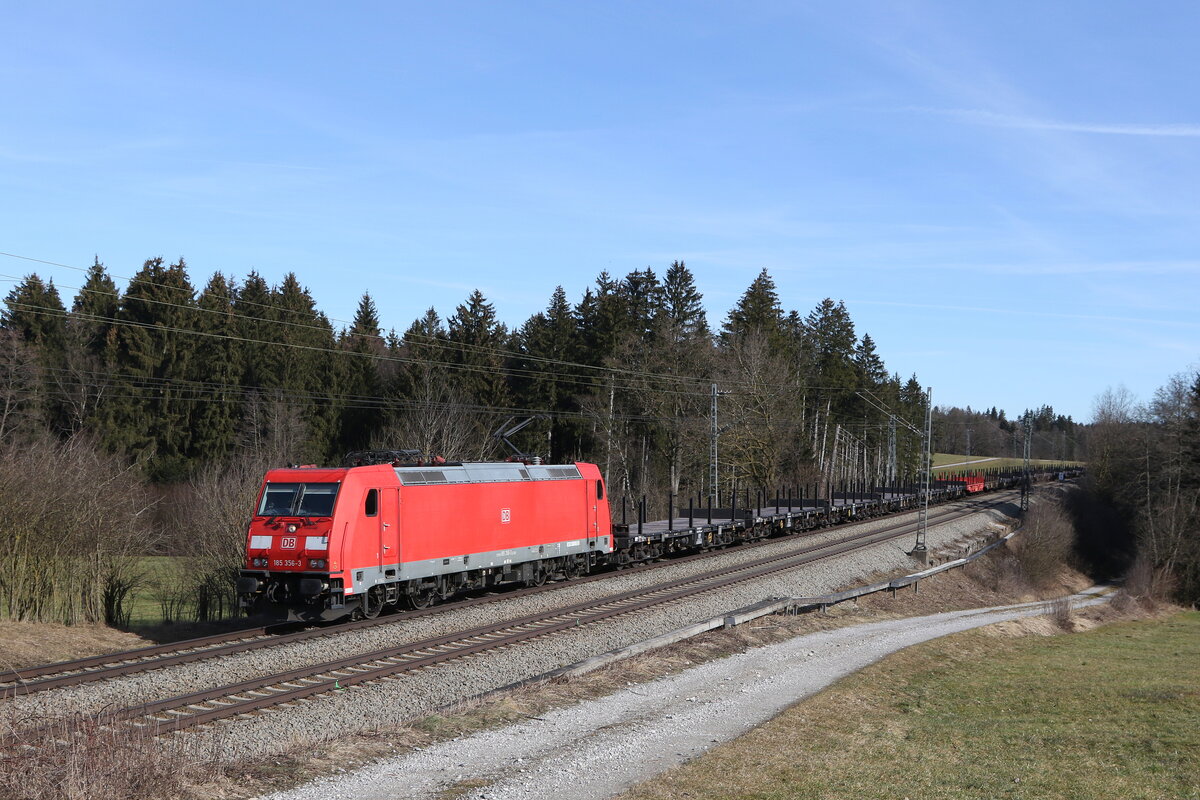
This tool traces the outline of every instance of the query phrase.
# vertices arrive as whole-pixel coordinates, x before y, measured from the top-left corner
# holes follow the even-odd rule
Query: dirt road
[[[842,677],[905,647],[976,627],[1046,613],[1044,602],[954,612],[860,625],[811,634],[694,667],[683,672],[558,710],[527,722],[482,732],[270,797],[274,800],[324,800],[333,794],[364,800],[428,797],[455,786],[472,787],[458,797],[499,800],[513,798],[601,800],[701,754],[716,744],[731,740]],[[1071,598],[1075,607],[1105,602],[1091,590]]]

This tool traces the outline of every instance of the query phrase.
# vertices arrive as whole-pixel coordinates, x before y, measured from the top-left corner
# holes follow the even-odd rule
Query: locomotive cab
[[[274,471],[268,474],[260,493],[256,509],[247,531],[245,561],[237,585],[240,605],[252,613],[269,612],[283,608],[296,609],[287,615],[288,620],[320,619],[329,605],[342,606],[342,581],[330,575],[337,570],[337,556],[331,547],[334,516],[343,482],[343,470],[296,469]]]

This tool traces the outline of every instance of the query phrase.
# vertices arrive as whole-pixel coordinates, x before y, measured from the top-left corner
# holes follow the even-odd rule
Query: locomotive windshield
[[[331,516],[339,485],[335,483],[313,483],[307,484],[289,483],[268,484],[264,492],[258,513],[259,516],[283,516],[326,517]]]

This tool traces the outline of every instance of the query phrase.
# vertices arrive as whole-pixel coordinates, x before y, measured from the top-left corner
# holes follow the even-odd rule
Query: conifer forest
[[[240,279],[216,272],[198,289],[184,262],[152,258],[122,287],[97,258],[71,299],[36,274],[26,275],[6,296],[0,324],[0,503],[7,505],[15,544],[0,556],[0,613],[17,619],[120,620],[138,576],[129,556],[159,553],[196,559],[195,615],[212,619],[229,613],[229,576],[236,572],[248,510],[265,469],[288,464],[338,464],[349,450],[406,448],[459,461],[501,459],[513,454],[495,432],[533,418],[511,441],[521,451],[550,462],[587,461],[599,464],[614,497],[646,497],[652,512],[665,512],[667,498],[722,496],[736,487],[773,493],[781,487],[830,488],[914,482],[921,464],[921,440],[903,423],[890,425],[883,408],[918,429],[924,422],[926,396],[918,378],[889,372],[869,333],[858,331],[843,303],[824,298],[807,312],[784,308],[772,277],[763,269],[721,321],[708,319],[700,289],[683,261],[672,263],[660,277],[651,267],[617,277],[604,273],[575,301],[560,286],[551,291],[545,309],[510,329],[481,291],[474,291],[452,311],[430,308],[402,331],[382,329],[377,297],[364,293],[352,321],[330,320],[295,273],[273,285],[254,271]],[[1034,458],[1083,459],[1085,430],[1047,406],[1010,421],[999,410],[935,409],[934,450],[1019,457],[1026,421],[1034,428]],[[43,557],[63,544],[46,530],[65,531],[78,540],[64,559]],[[714,482],[711,444],[715,428],[719,447]],[[177,533],[199,529],[221,533],[200,538]],[[48,595],[32,588],[63,586]]]

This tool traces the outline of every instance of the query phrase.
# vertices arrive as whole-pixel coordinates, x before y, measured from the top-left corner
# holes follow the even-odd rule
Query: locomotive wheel
[[[431,587],[423,587],[421,588],[409,588],[405,596],[408,604],[414,609],[420,609],[427,608],[433,604],[435,600],[435,590]]]
[[[538,564],[535,568],[532,577],[526,581],[526,585],[532,587],[542,586],[546,583],[548,575],[546,569],[542,564]]]
[[[379,616],[384,604],[384,595],[382,587],[370,587],[367,592],[363,594],[361,604],[359,611],[362,617],[366,619],[373,619]]]

